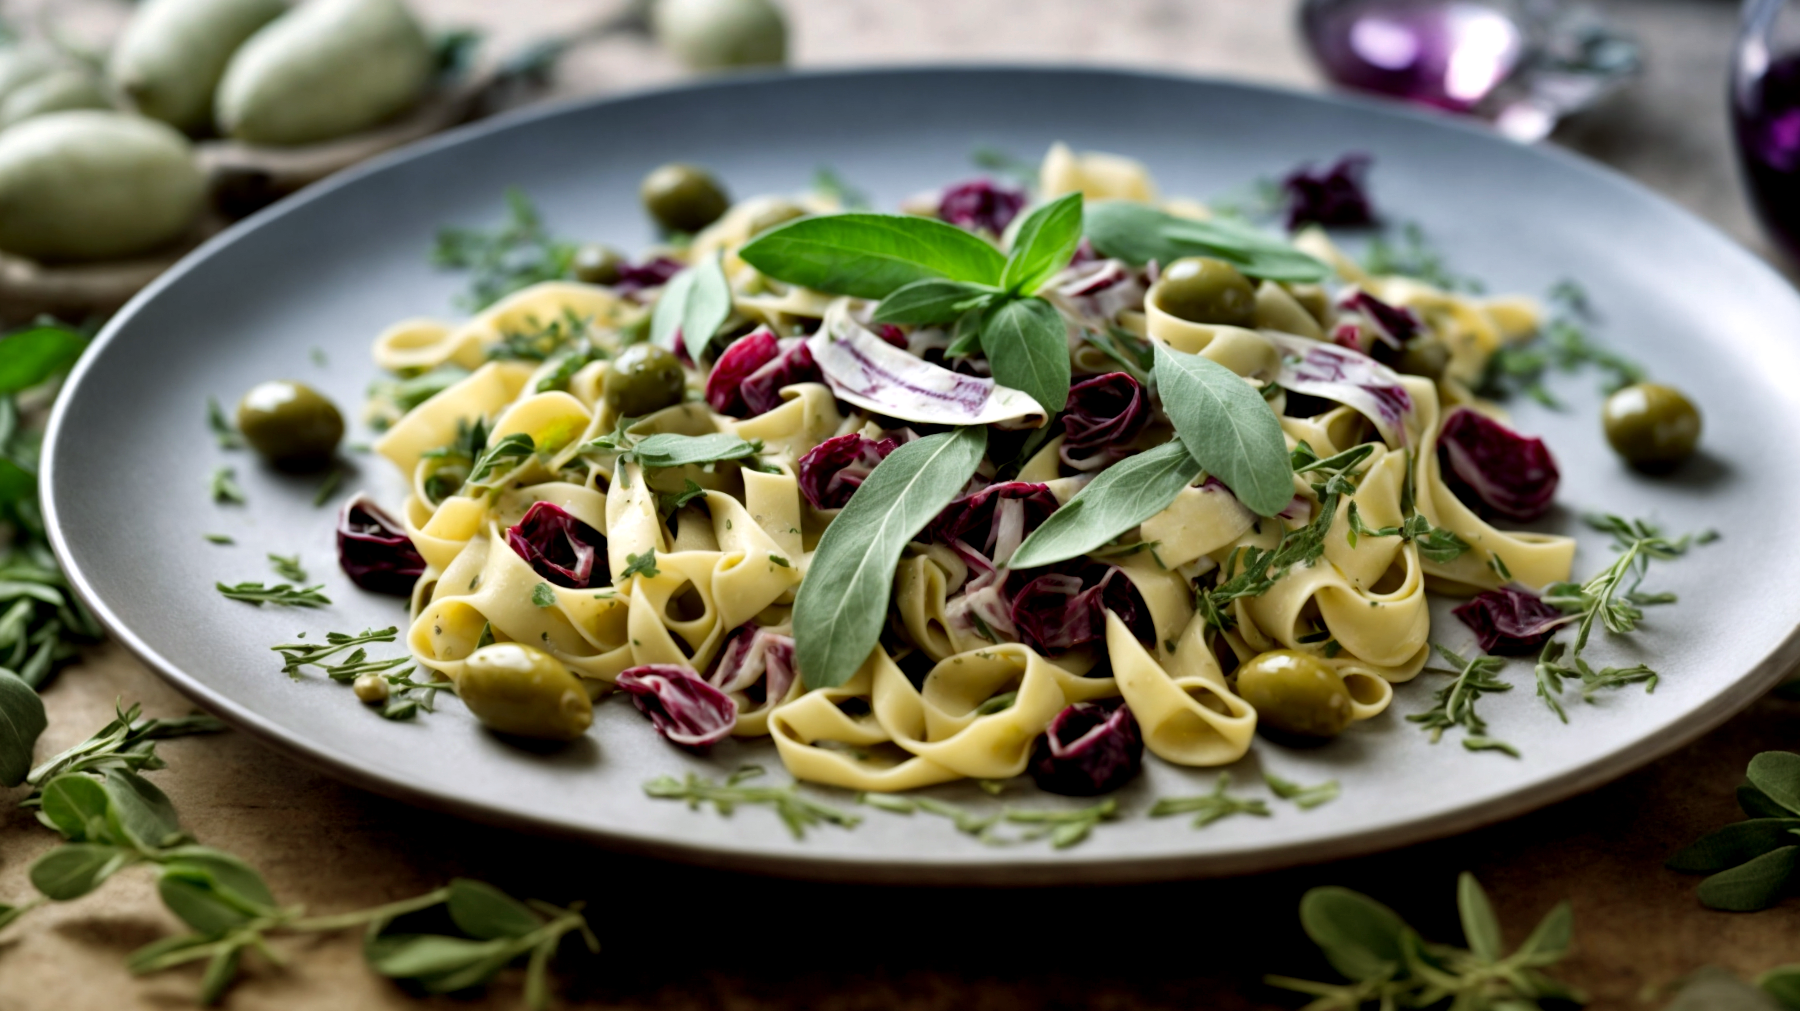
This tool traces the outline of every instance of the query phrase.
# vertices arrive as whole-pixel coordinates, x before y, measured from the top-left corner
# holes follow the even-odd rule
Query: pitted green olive
[[[590,284],[609,285],[617,283],[621,276],[621,268],[626,261],[620,253],[608,246],[597,244],[586,244],[577,249],[573,263],[573,271],[577,280]]]
[[[674,232],[695,233],[716,221],[729,208],[729,200],[723,189],[709,173],[695,166],[678,163],[670,163],[657,168],[645,177],[640,186],[640,196],[645,209],[664,228]]]
[[[603,395],[606,401],[621,417],[641,417],[682,402],[685,391],[686,377],[680,362],[672,352],[653,344],[641,343],[626,347],[607,367],[603,380]]]
[[[1256,305],[1255,290],[1247,278],[1231,265],[1220,260],[1202,257],[1190,257],[1177,260],[1167,266],[1154,290],[1157,307],[1173,316],[1196,323],[1247,327],[1253,325]]]
[[[1603,427],[1608,441],[1617,453],[1634,466],[1651,471],[1670,468],[1684,460],[1694,452],[1701,432],[1701,418],[1694,404],[1675,388],[1659,384],[1641,383],[1618,390],[1606,400],[1602,410]]]
[[[251,447],[277,465],[289,469],[301,469],[322,464],[329,460],[344,432],[344,422],[338,409],[322,395],[304,384],[288,381],[272,381],[259,384],[245,394],[237,408],[237,425]]]
[[[1351,695],[1342,677],[1331,666],[1307,654],[1289,650],[1277,650],[1259,654],[1237,670],[1237,692],[1257,711],[1259,722],[1264,726],[1296,735],[1319,738],[1336,736],[1351,722],[1353,708]]]
[[[517,643],[497,643],[482,647],[468,657],[456,682],[457,694],[476,717],[493,730],[514,735],[553,740],[573,740],[585,733],[593,721],[592,704],[584,687],[562,662],[535,648]]]

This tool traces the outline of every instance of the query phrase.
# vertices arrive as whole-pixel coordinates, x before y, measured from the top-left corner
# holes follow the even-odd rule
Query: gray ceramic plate
[[[339,177],[219,235],[114,317],[71,381],[53,425],[43,474],[56,546],[78,587],[121,641],[198,703],[274,745],[360,785],[416,803],[673,859],[808,877],[906,882],[1093,882],[1241,872],[1349,855],[1471,828],[1592,788],[1673,749],[1719,723],[1773,683],[1795,659],[1800,531],[1793,447],[1800,443],[1800,298],[1768,268],[1708,226],[1622,178],[1574,158],[1387,107],[1206,81],[1105,71],[921,69],[740,79],[554,109],[460,131]],[[1392,710],[1321,749],[1298,751],[1260,741],[1230,773],[1240,794],[1271,799],[1271,818],[1235,817],[1203,830],[1145,814],[1154,797],[1206,792],[1218,774],[1156,763],[1119,797],[1124,816],[1075,849],[985,846],[938,817],[868,810],[855,831],[823,826],[796,842],[768,810],[744,809],[731,818],[645,797],[640,784],[664,773],[722,776],[748,760],[785,779],[770,746],[727,743],[703,759],[667,747],[623,699],[605,702],[588,739],[550,754],[524,752],[482,731],[454,700],[416,723],[389,723],[362,709],[343,685],[285,678],[269,646],[295,636],[404,622],[400,604],[359,592],[335,569],[331,509],[311,505],[317,480],[287,477],[214,447],[203,418],[208,396],[228,403],[258,379],[295,376],[354,406],[372,377],[368,343],[383,326],[408,315],[447,314],[460,278],[432,269],[425,254],[440,225],[494,223],[505,186],[519,185],[538,201],[554,231],[637,249],[652,239],[635,194],[647,169],[673,159],[709,164],[738,195],[799,190],[826,163],[888,207],[909,193],[971,175],[970,151],[987,145],[1033,160],[1054,140],[1143,158],[1168,192],[1209,198],[1305,162],[1359,149],[1375,156],[1374,197],[1393,220],[1418,220],[1457,268],[1501,291],[1540,293],[1562,278],[1579,278],[1604,316],[1603,339],[1686,389],[1705,409],[1705,455],[1672,479],[1647,480],[1624,469],[1602,443],[1594,375],[1558,380],[1566,412],[1519,406],[1519,425],[1547,435],[1562,464],[1561,506],[1544,528],[1576,532],[1578,512],[1598,509],[1656,518],[1674,532],[1716,527],[1724,538],[1654,572],[1649,588],[1681,592],[1681,604],[1656,610],[1632,646],[1602,642],[1594,654],[1611,662],[1651,661],[1664,675],[1653,696],[1632,688],[1569,706],[1566,727],[1534,696],[1529,662],[1507,668],[1516,690],[1480,702],[1494,735],[1516,744],[1524,757],[1465,752],[1453,736],[1436,745],[1403,715],[1425,709],[1441,679],[1430,674],[1400,688]],[[298,553],[337,603],[324,611],[260,609],[220,598],[213,582],[268,578],[265,552]],[[1263,769],[1302,783],[1340,779],[1342,799],[1307,812],[1269,797]],[[360,454],[347,484],[397,504],[404,486],[383,460]],[[968,786],[939,794],[974,805],[1069,806],[1020,780],[997,802]],[[236,466],[250,505],[214,506],[206,482],[216,465]],[[1611,561],[1605,538],[1581,531],[1578,576]],[[1434,634],[1456,648],[1472,638],[1439,607]],[[819,798],[849,808],[850,795],[821,789]],[[208,544],[211,532],[234,536],[235,547]]]

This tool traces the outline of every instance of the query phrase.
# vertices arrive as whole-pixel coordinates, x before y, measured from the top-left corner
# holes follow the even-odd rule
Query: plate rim
[[[238,238],[374,174],[441,150],[573,112],[652,97],[718,90],[752,82],[945,75],[1006,76],[1024,73],[1198,84],[1357,110],[1472,135],[1490,143],[1513,143],[1477,124],[1385,99],[1169,70],[1024,61],[968,63],[895,63],[858,67],[739,71],[662,85],[542,102],[458,127],[373,157],[284,198],[210,237],[131,298],[105,324],[64,382],[48,419],[39,470],[40,500],[48,540],[71,588],[119,644],[180,694],[279,752],[355,787],[424,808],[494,825],[590,842],[610,850],[711,868],[806,880],[849,883],[1014,886],[1133,883],[1254,873],[1350,858],[1455,835],[1523,815],[1607,784],[1693,742],[1751,704],[1800,660],[1800,624],[1721,692],[1683,719],[1677,731],[1641,741],[1494,798],[1326,838],[1185,855],[1123,856],[1054,851],[1053,856],[998,862],[924,853],[904,859],[844,857],[805,851],[779,854],[708,843],[676,841],[653,832],[582,827],[367,771],[332,747],[301,739],[261,714],[230,700],[157,653],[104,604],[88,576],[73,561],[58,507],[57,465],[68,407],[93,364],[141,308]],[[1662,205],[1748,257],[1758,270],[1787,285],[1777,269],[1718,226],[1638,180],[1572,150],[1540,143],[1535,154]]]

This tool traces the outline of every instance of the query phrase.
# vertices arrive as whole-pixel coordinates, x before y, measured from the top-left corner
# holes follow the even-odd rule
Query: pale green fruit
[[[652,28],[657,41],[690,68],[703,70],[756,65],[780,65],[787,60],[787,30],[781,11],[769,0],[656,0],[651,12]]]
[[[206,184],[185,137],[166,124],[117,111],[74,110],[39,115],[0,133],[0,249],[41,260],[78,260],[116,258],[144,252],[175,240],[189,228],[201,209]]]
[[[371,127],[411,107],[428,84],[435,68],[431,46],[421,26],[398,0],[312,0],[266,25],[233,55],[216,95],[215,115],[220,131],[251,144],[298,145],[333,139]]]
[[[0,130],[32,117],[52,112],[79,109],[105,109],[111,107],[110,99],[103,85],[91,72],[71,67],[49,73],[15,89],[0,102]]]
[[[592,704],[584,686],[558,659],[532,647],[516,643],[497,643],[480,648],[468,657],[456,682],[457,695],[482,723],[499,732],[552,740],[572,740],[584,734],[592,723]]]
[[[26,44],[0,48],[0,100],[15,90],[51,72],[67,65],[67,61],[54,51],[39,45]]]
[[[107,74],[117,89],[138,112],[190,132],[202,130],[211,123],[214,93],[233,53],[259,29],[286,11],[284,0],[143,0],[112,52]]]

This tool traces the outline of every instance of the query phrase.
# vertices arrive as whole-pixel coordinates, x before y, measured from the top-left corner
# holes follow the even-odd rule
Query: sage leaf
[[[1465,871],[1460,874],[1458,881],[1457,902],[1459,915],[1469,949],[1477,956],[1489,962],[1498,961],[1502,956],[1502,938],[1500,925],[1485,892],[1472,874]]]
[[[129,860],[129,852],[110,845],[93,843],[68,843],[46,853],[32,864],[28,875],[33,885],[41,894],[55,901],[67,901],[90,893]]]
[[[170,800],[158,787],[131,770],[122,768],[108,771],[103,786],[110,803],[108,807],[108,825],[121,841],[130,839],[143,848],[162,848],[180,840],[183,834],[177,814]]]
[[[88,342],[78,331],[58,325],[40,325],[17,331],[0,338],[0,396],[35,387],[67,369],[80,355]]]
[[[934,278],[913,282],[898,289],[883,299],[875,308],[872,319],[876,322],[915,325],[928,325],[954,322],[967,312],[984,306],[1002,292],[988,285]]]
[[[1010,566],[1015,569],[1035,568],[1086,554],[1099,548],[1166,509],[1201,473],[1201,468],[1178,439],[1125,459],[1102,471],[1024,540],[1011,558]]]
[[[68,774],[53,779],[44,787],[40,811],[53,827],[71,842],[116,842],[110,831],[108,813],[111,803],[107,792],[100,782],[88,775]]]
[[[682,340],[690,357],[697,362],[718,328],[729,316],[733,307],[731,292],[718,255],[714,256],[679,273],[667,283],[659,297],[651,319],[650,341],[673,352],[678,337]]]
[[[1248,276],[1280,281],[1315,282],[1328,278],[1332,272],[1327,264],[1292,247],[1284,240],[1235,223],[1220,220],[1200,221],[1178,217],[1143,204],[1117,200],[1097,202],[1086,209],[1086,233],[1098,253],[1139,266],[1153,260],[1165,265],[1183,257],[1204,256],[1224,260]]]
[[[1303,896],[1300,906],[1301,925],[1310,939],[1318,945],[1331,965],[1347,979],[1361,981],[1383,976],[1405,962],[1400,939],[1408,928],[1403,920],[1388,907],[1362,894],[1337,886],[1312,888]]]
[[[1774,751],[1760,753],[1752,758],[1747,768],[1746,777],[1752,785],[1773,801],[1796,815],[1800,815],[1800,753]]]
[[[807,688],[843,685],[868,658],[885,625],[895,569],[904,546],[959,494],[980,463],[986,448],[986,427],[975,426],[926,437],[900,447],[879,463],[824,532],[797,595],[793,615],[796,658]]]
[[[1766,971],[1757,978],[1756,985],[1784,1009],[1800,1008],[1800,965],[1785,965]]]
[[[447,903],[448,913],[459,929],[472,936],[484,940],[521,937],[541,928],[543,919],[526,906],[490,885],[475,880],[459,878],[450,882]]]
[[[35,907],[36,902],[28,902],[22,905],[16,906],[0,903],[0,931],[9,925],[14,922]]]
[[[1224,483],[1246,507],[1261,516],[1273,516],[1285,509],[1293,499],[1292,464],[1280,425],[1272,409],[1255,388],[1227,368],[1201,355],[1178,352],[1160,343],[1155,346],[1155,376],[1160,397],[1178,436],[1201,467]]]
[[[989,242],[945,222],[915,216],[862,213],[802,217],[765,232],[739,249],[739,256],[769,277],[823,292],[878,300],[913,282],[936,277],[991,286],[999,279],[1006,261]]]
[[[197,1002],[202,1006],[210,1006],[217,1003],[236,977],[245,942],[224,947],[214,953],[204,972]]]
[[[0,667],[0,784],[11,787],[21,784],[29,772],[35,743],[47,726],[47,717],[43,703],[34,690],[10,670]]]
[[[1737,866],[1762,854],[1796,842],[1792,832],[1800,829],[1800,819],[1785,818],[1755,818],[1725,826],[1705,836],[1672,856],[1665,864],[1669,869],[1685,873],[1711,873]]]
[[[1787,818],[1795,816],[1795,812],[1790,811],[1775,802],[1755,787],[1742,783],[1735,792],[1740,807],[1748,818]]]
[[[366,953],[371,968],[378,973],[392,978],[417,979],[440,977],[486,963],[508,946],[505,939],[480,941],[436,935],[400,935],[383,937],[371,943]]]
[[[276,911],[276,901],[263,878],[255,869],[229,853],[200,846],[188,846],[172,851],[159,876],[158,891],[166,906],[189,926],[202,934],[217,935],[255,917],[266,916]]]
[[[996,382],[1028,394],[1050,415],[1066,406],[1072,372],[1067,337],[1067,327],[1060,313],[1045,300],[1034,297],[1006,299],[989,307],[982,320],[980,341],[989,361]]]
[[[1513,957],[1519,960],[1526,966],[1539,968],[1551,965],[1565,957],[1572,941],[1573,927],[1573,916],[1571,904],[1565,900],[1556,905],[1540,922]]]
[[[1083,222],[1083,198],[1079,191],[1040,206],[1025,218],[1016,234],[1000,280],[1000,286],[1013,294],[1031,294],[1068,265],[1082,236]]]
[[[1762,909],[1774,904],[1787,894],[1797,864],[1800,860],[1800,846],[1790,845],[1767,852],[1739,866],[1713,875],[1703,880],[1696,891],[1701,902],[1709,908],[1731,911],[1752,911]]]
[[[759,451],[760,445],[728,433],[717,432],[696,436],[673,433],[659,433],[651,435],[633,445],[630,452],[634,460],[647,469],[664,469],[742,459],[753,456]]]

